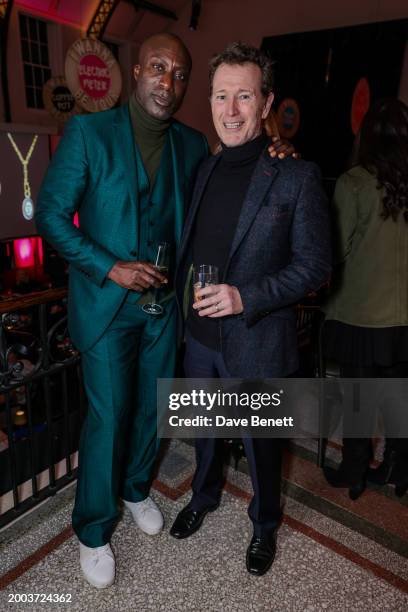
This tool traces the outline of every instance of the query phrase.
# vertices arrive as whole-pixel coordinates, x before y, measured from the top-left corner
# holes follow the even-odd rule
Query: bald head
[[[140,48],[139,53],[139,64],[143,63],[146,53],[161,47],[164,45],[170,45],[174,47],[179,47],[180,53],[184,55],[185,61],[191,71],[192,61],[191,56],[189,51],[184,43],[177,35],[169,33],[158,33],[160,34],[155,34],[145,39]]]
[[[179,108],[185,95],[192,64],[190,54],[183,42],[176,35],[165,33],[154,35],[145,40],[141,46],[139,54],[139,63],[134,66],[134,77],[136,81],[136,97],[147,113],[156,118],[165,120],[172,116]]]

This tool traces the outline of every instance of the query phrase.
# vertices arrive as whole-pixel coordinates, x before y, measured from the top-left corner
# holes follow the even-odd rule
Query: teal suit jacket
[[[74,117],[70,120],[51,162],[39,194],[35,217],[37,230],[70,263],[68,316],[70,334],[78,349],[85,352],[94,345],[112,321],[126,296],[128,291],[105,277],[117,260],[138,261],[138,216],[139,205],[134,136],[127,105],[110,111]],[[180,241],[186,208],[199,164],[208,154],[208,146],[205,137],[199,132],[174,120],[169,129],[171,155],[167,161],[171,165],[175,187],[175,229],[176,243]],[[80,228],[74,227],[73,218],[78,211]]]

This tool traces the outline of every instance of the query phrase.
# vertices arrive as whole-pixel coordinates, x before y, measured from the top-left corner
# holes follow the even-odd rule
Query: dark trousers
[[[255,533],[259,535],[268,530],[276,528],[281,518],[280,499],[282,448],[282,441],[278,439],[256,439],[244,437],[243,442],[248,462],[254,494],[248,509],[249,516],[254,526]],[[220,499],[223,483],[224,443],[222,439],[208,438],[202,438],[195,441],[197,465],[192,484],[193,496],[189,506],[194,510],[200,510],[210,506],[217,505]],[[210,349],[200,343],[188,334],[186,342],[186,350],[184,362],[184,370],[187,378],[230,378],[221,353]]]
[[[343,442],[343,470],[349,479],[351,484],[357,483],[365,474],[368,468],[372,455],[372,442],[370,438],[352,438],[344,437]],[[342,378],[404,378],[408,377],[408,364],[403,363],[388,367],[375,365],[371,366],[362,366],[346,364],[340,366],[340,374]],[[392,450],[396,452],[396,460],[400,468],[408,471],[408,440],[405,438],[387,438],[386,442],[388,453]],[[393,431],[397,430],[397,425],[389,421],[395,417],[393,411],[385,408],[383,412],[383,417],[387,436],[387,429]],[[347,417],[345,414],[344,430],[347,431]],[[367,418],[372,418],[372,415],[367,415]]]

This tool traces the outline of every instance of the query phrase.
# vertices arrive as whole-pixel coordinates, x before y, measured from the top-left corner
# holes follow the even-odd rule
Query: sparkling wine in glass
[[[195,302],[201,301],[203,297],[197,295],[198,290],[206,287],[211,285],[215,285],[219,283],[218,269],[216,266],[212,265],[203,264],[194,269],[194,279],[193,281],[194,299]]]
[[[170,259],[170,244],[166,242],[160,242],[157,246],[157,251],[154,266],[157,271],[166,276],[168,276]],[[161,315],[165,309],[158,303],[158,289],[155,288],[153,292],[153,301],[145,304],[142,306],[142,310],[147,313],[154,316]]]

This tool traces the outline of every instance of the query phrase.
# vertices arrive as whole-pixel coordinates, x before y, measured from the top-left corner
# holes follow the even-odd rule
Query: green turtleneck
[[[171,123],[171,119],[163,120],[150,116],[138,101],[134,92],[129,101],[129,108],[134,137],[142,158],[143,164],[148,176],[151,190],[153,188],[155,177],[159,167],[168,129]]]

